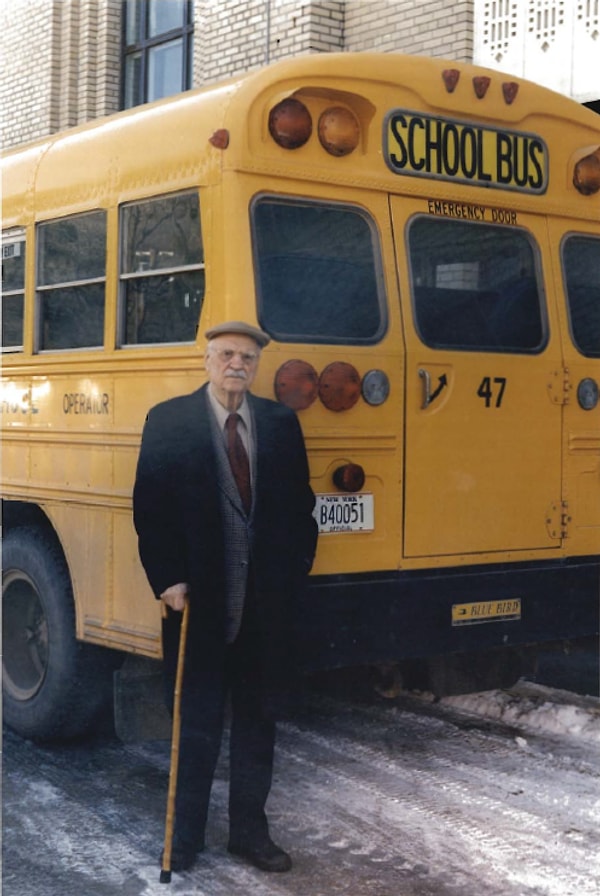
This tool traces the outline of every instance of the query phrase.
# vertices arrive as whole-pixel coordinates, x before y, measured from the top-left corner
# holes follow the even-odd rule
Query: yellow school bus
[[[131,515],[131,495],[142,426],[150,405],[193,390],[204,381],[204,332],[223,319],[248,319],[271,334],[254,390],[296,409],[306,438],[320,534],[317,559],[298,621],[305,670],[398,663],[424,669],[435,692],[490,686],[526,647],[598,633],[600,532],[600,118],[574,102],[529,82],[461,63],[392,54],[330,54],[285,61],[224,83],[93,122],[6,154],[3,160],[3,366],[2,397],[4,708],[9,725],[35,738],[77,731],[89,722],[114,662],[126,655],[160,659],[160,616],[139,563]]]

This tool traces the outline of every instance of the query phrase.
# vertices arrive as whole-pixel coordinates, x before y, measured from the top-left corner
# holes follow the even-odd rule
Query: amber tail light
[[[596,150],[578,161],[574,169],[573,183],[577,190],[584,195],[591,195],[596,193],[600,188],[600,146]]]
[[[338,157],[350,154],[358,145],[360,137],[360,128],[358,120],[352,112],[344,107],[332,107],[323,112],[318,122],[318,135],[322,146],[330,154]]]

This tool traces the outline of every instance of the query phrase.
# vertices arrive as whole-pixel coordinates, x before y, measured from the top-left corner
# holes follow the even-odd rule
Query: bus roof
[[[600,117],[575,101],[526,80],[462,62],[392,53],[333,53],[284,60],[217,85],[212,85],[99,119],[5,153],[2,163],[4,194],[4,226],[22,225],[34,216],[37,220],[108,204],[116,198],[118,202],[156,192],[215,182],[224,167],[289,172],[292,158],[295,172],[315,170],[317,179],[348,175],[329,158],[312,157],[309,146],[294,154],[281,153],[268,138],[268,110],[290,95],[316,103],[317,109],[333,102],[351,107],[371,135],[362,143],[363,173],[368,182],[366,148],[379,151],[382,121],[390,108],[425,110],[432,115],[538,133],[543,126],[552,134],[562,135],[553,142],[553,154],[563,193],[575,161],[600,145]],[[228,152],[210,142],[215,133],[227,134]],[[377,183],[382,187],[390,180],[390,172],[383,170]],[[356,155],[352,160],[360,175],[360,161]]]

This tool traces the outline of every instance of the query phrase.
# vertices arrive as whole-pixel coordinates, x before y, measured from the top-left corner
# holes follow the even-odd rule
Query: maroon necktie
[[[238,421],[242,419],[239,414],[231,413],[226,421],[228,455],[230,464],[246,514],[250,514],[251,504],[251,491],[250,470],[248,456],[237,428]]]

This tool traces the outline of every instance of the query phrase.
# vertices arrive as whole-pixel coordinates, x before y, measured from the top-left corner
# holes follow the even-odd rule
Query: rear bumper
[[[373,574],[310,577],[299,616],[302,666],[307,672],[330,668],[380,663],[448,654],[484,651],[492,648],[540,643],[596,635],[600,629],[600,557],[533,563],[518,563],[404,572],[393,571]],[[490,602],[504,602],[512,609],[518,605],[518,612],[504,618]],[[474,613],[481,609],[482,617],[460,619],[460,606],[475,605]]]

